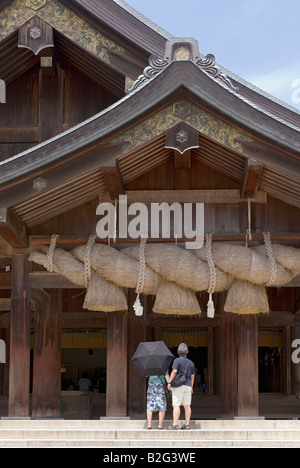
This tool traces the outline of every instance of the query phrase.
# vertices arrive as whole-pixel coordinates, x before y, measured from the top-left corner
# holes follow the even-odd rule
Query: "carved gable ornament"
[[[189,125],[184,122],[179,122],[179,123],[167,131],[166,134],[165,147],[179,151],[182,155],[186,151],[190,149],[199,147],[199,135],[198,131]]]
[[[35,11],[39,10],[40,9],[46,5],[47,1],[48,0],[26,0],[25,3],[26,7]]]
[[[39,54],[41,50],[46,49],[44,48],[54,47],[53,34],[53,28],[47,23],[38,16],[35,16],[19,28],[18,43],[18,47],[23,48],[27,48],[31,50],[35,55]]]

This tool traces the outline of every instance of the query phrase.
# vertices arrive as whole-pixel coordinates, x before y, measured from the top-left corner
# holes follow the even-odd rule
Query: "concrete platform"
[[[157,421],[154,421],[152,430],[147,430],[145,421],[137,420],[79,420],[75,421],[61,420],[16,420],[2,419],[0,423],[0,448],[78,448],[82,447],[97,448],[193,448],[244,448],[300,448],[300,421],[294,420],[193,420],[189,431],[180,430],[174,431],[157,429]],[[166,425],[172,422],[166,421]]]

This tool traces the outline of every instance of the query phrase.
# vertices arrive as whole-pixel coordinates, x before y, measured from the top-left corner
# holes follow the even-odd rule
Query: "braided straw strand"
[[[140,301],[139,296],[143,291],[145,279],[146,270],[145,251],[146,244],[147,240],[147,238],[143,237],[145,238],[141,238],[140,242],[139,251],[139,271],[136,289],[135,292],[137,293],[137,297],[133,307],[135,311],[135,315],[140,316],[143,314],[143,308]]]
[[[57,238],[58,240],[59,236],[58,234],[53,234],[51,237],[48,253],[47,253],[44,264],[43,266],[45,267],[47,271],[52,273],[54,270],[53,259],[54,253],[56,246]]]
[[[208,291],[209,295],[209,300],[207,306],[207,316],[211,318],[215,317],[214,316],[214,304],[212,298],[212,294],[214,293],[216,285],[216,270],[212,255],[212,234],[210,233],[211,234],[206,234],[206,244],[205,248],[206,258],[209,270],[209,274],[210,278]]]
[[[85,285],[86,289],[88,288],[90,283],[92,274],[91,267],[91,258],[90,260],[91,252],[92,248],[95,242],[97,236],[95,235],[91,235],[88,240],[86,247],[84,258],[84,265]]]
[[[270,286],[275,283],[277,275],[277,265],[273,250],[272,244],[269,231],[268,233],[264,232],[263,234],[264,238],[264,241],[267,257],[269,261],[269,276],[267,284],[268,285]]]

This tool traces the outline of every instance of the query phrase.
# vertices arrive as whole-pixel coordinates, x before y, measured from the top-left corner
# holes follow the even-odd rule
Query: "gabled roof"
[[[0,163],[0,197],[5,206],[14,205],[36,194],[32,184],[34,178],[41,176],[47,179],[47,190],[81,176],[83,172],[90,173],[111,162],[139,150],[139,146],[155,140],[180,121],[184,121],[199,131],[201,137],[228,152],[234,160],[252,158],[263,164],[266,179],[269,179],[269,191],[278,193],[280,198],[300,208],[300,131],[296,126],[276,118],[266,111],[257,107],[204,71],[197,64],[190,60],[173,61],[154,73],[153,78],[142,80],[140,87],[107,109],[64,133],[24,152]],[[189,102],[191,109],[190,115],[183,117],[172,114],[174,103],[183,101]],[[276,186],[271,187],[273,178]]]
[[[122,79],[126,75],[134,80],[147,64],[150,55],[154,54],[163,58],[167,41],[174,38],[173,36],[146,18],[135,10],[123,0],[48,0],[49,5],[59,3],[73,12],[76,18],[81,18],[97,31],[104,35],[122,48],[118,53],[111,52],[108,62],[103,62],[103,56],[89,49],[88,43],[79,39],[84,35],[65,35],[69,25],[63,31],[56,23],[59,17],[50,18],[55,31],[55,45],[58,49],[61,56],[67,55],[80,70],[84,71],[118,98],[122,97],[123,84]],[[225,68],[218,65],[239,89],[239,95],[278,118],[297,126],[299,121],[300,111],[293,108],[254,86]],[[38,62],[37,58],[24,49],[16,49],[16,38],[3,36],[3,28],[0,27],[0,77],[8,83],[17,76],[17,69],[21,73],[29,69]],[[45,21],[49,20],[49,15],[44,15],[43,9],[29,12],[29,17],[35,14],[43,16]],[[0,0],[0,12],[13,3],[13,0]],[[13,58],[14,67],[7,62],[8,55]],[[22,22],[27,20],[21,15]],[[101,75],[103,81],[98,81]],[[102,76],[108,77],[105,81]]]

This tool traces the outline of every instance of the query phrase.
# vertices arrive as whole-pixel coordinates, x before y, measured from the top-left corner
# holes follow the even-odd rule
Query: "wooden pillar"
[[[61,300],[61,290],[52,289],[49,294],[51,300],[42,307],[40,304],[36,306],[35,321],[35,337],[34,352],[33,375],[32,417],[53,418],[60,417],[61,389],[61,338],[62,316],[61,311],[62,307]]]
[[[238,416],[249,417],[258,416],[259,412],[258,389],[258,322],[257,315],[240,315],[238,318]]]
[[[106,374],[107,378],[106,391],[106,417],[123,417],[127,415],[127,329],[127,311],[119,311],[117,312],[112,312],[107,314],[107,369]]]
[[[238,386],[237,373],[237,322],[238,318],[236,314],[228,313],[221,309],[220,336],[220,416],[226,418],[237,416],[237,390]]]
[[[10,352],[9,398],[8,413],[9,417],[29,417],[29,393],[30,371],[30,315],[31,309],[30,296],[28,256],[24,254],[15,254],[12,258],[12,273],[11,296],[11,329]]]
[[[208,394],[213,396],[214,392],[214,387],[215,389],[214,380],[215,376],[214,373],[215,351],[214,329],[213,327],[208,327]]]
[[[135,316],[133,308],[133,304],[136,298],[136,294],[134,290],[130,289],[128,292],[128,356],[129,363],[128,368],[128,411],[130,417],[145,417],[146,411],[146,378],[141,376],[135,367],[130,361],[140,342],[146,341],[146,320],[147,298],[143,297],[141,301],[144,308],[143,316]]]

